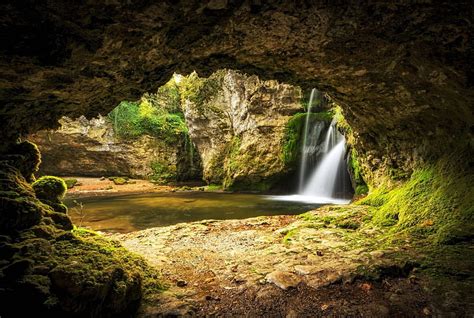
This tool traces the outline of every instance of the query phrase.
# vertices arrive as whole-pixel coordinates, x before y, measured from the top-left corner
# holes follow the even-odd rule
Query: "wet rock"
[[[301,279],[297,276],[291,273],[287,272],[277,271],[275,271],[270,273],[266,276],[266,280],[271,283],[275,284],[278,287],[284,290],[286,290],[290,288],[295,288],[301,281]]]

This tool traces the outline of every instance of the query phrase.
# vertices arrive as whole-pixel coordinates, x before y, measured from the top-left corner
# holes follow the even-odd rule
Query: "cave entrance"
[[[231,70],[219,70],[207,78],[200,77],[195,72],[187,76],[176,74],[154,93],[146,93],[137,101],[123,101],[107,115],[89,119],[82,117],[75,119],[64,117],[60,120],[62,127],[55,131],[43,131],[31,136],[32,141],[37,143],[43,155],[39,174],[63,176],[70,189],[66,201],[73,219],[78,225],[103,231],[128,232],[154,227],[207,219],[238,219],[266,215],[298,214],[328,203],[348,203],[353,193],[347,168],[348,150],[344,144],[339,145],[345,138],[337,126],[343,119],[339,107],[322,93],[313,89],[309,95],[299,87],[261,79]],[[314,179],[322,184],[316,184],[329,194],[324,197],[312,194]],[[300,195],[281,196],[296,193],[301,177],[308,189],[300,189]]]

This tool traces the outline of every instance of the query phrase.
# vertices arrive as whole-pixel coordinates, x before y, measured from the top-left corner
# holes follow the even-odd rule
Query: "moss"
[[[355,186],[355,195],[358,196],[367,194],[369,190],[368,187],[363,178],[361,166],[359,162],[358,155],[357,151],[353,148],[350,153],[349,162],[349,168],[351,173],[351,177]]]
[[[231,181],[233,182],[226,187],[227,190],[236,191],[246,191],[265,192],[271,189],[271,188],[274,183],[270,181],[272,180],[258,181],[254,181],[247,176],[245,177],[247,178],[240,180],[242,179],[235,179]]]
[[[292,167],[296,167],[299,161],[301,150],[303,138],[305,124],[307,113],[297,113],[291,117],[286,125],[283,139],[282,140],[282,151],[281,155],[282,159],[286,166]],[[322,121],[331,122],[333,114],[330,110],[325,112],[315,113],[310,113],[309,122],[311,125],[318,121]]]
[[[0,290],[0,297],[6,302],[1,314],[13,314],[21,316],[29,310],[33,310],[39,314],[47,314],[55,316],[76,316],[99,317],[132,316],[136,310],[142,297],[161,292],[164,288],[155,269],[149,267],[141,257],[131,253],[121,246],[119,242],[109,240],[92,231],[76,228],[71,232],[62,232],[52,240],[33,238],[27,238],[23,241],[16,244],[19,252],[15,254],[9,266],[2,271],[10,278],[5,289]],[[28,297],[29,307],[24,309],[18,308],[14,299],[21,296]]]
[[[107,178],[109,181],[114,181],[114,179],[119,178],[125,179],[127,182],[129,179],[129,177],[123,176],[111,176]]]
[[[368,193],[369,191],[369,189],[367,185],[357,185],[355,191],[355,195],[358,196],[364,195]]]
[[[370,193],[368,197],[357,203],[373,206],[373,223],[385,226],[395,226],[390,230],[394,232],[407,231],[415,235],[429,237],[433,242],[442,243],[452,243],[471,239],[474,235],[474,187],[474,175],[470,166],[469,151],[460,151],[442,159],[435,163],[416,170],[408,181],[395,188],[384,186]]]
[[[200,78],[195,71],[188,76],[184,77],[181,81],[180,86],[180,92],[182,101],[191,101],[196,110],[201,114],[204,114],[204,106],[208,107],[211,105],[207,105],[217,94],[222,88],[222,84],[226,71],[227,70],[220,70],[213,73],[210,77],[206,78]]]
[[[224,172],[223,189],[230,189],[233,185],[235,181],[235,176],[239,171],[242,164],[248,164],[240,155],[241,138],[238,136],[234,136],[224,152]]]
[[[367,223],[370,219],[367,219],[368,209],[363,207],[332,206],[324,209],[319,209],[317,213],[309,212],[302,214],[298,217],[308,222],[305,226],[318,228],[321,227],[333,227],[337,228],[355,230],[361,227],[363,223]]]
[[[169,164],[165,162],[164,162],[155,161],[151,162],[150,166],[152,170],[152,174],[150,177],[151,181],[152,181],[159,184],[164,184],[168,183],[172,181],[177,181],[176,167],[173,167],[169,166]]]
[[[43,176],[33,183],[32,186],[34,190],[37,197],[41,200],[45,200],[47,201],[61,203],[61,200],[64,196],[67,190],[67,186],[64,180],[58,177],[50,176]]]
[[[113,183],[116,185],[124,185],[128,183],[128,180],[124,178],[120,177],[117,177],[113,179]]]
[[[344,134],[348,140],[349,143],[352,144],[352,129],[345,119],[342,108],[340,106],[336,105],[335,106],[332,110],[334,115],[333,116],[334,119],[338,128],[343,131]]]
[[[70,178],[72,179],[64,179],[65,182],[67,186],[67,189],[70,189],[74,187],[78,182],[78,180],[74,178]]]
[[[297,228],[296,228],[288,231],[283,238],[282,241],[283,244],[287,244],[290,243],[290,242],[294,236],[298,233],[299,229]]]
[[[211,184],[205,187],[206,192],[207,191],[219,191],[223,190],[223,189],[222,185],[218,184]]]

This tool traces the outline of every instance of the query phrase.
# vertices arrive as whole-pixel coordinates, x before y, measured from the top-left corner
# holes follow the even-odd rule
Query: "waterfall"
[[[348,173],[346,163],[344,159],[345,149],[345,138],[337,129],[335,120],[332,121],[324,137],[322,134],[323,129],[328,126],[323,122],[316,122],[311,128],[309,124],[310,109],[317,91],[313,89],[310,98],[305,125],[303,140],[302,154],[297,195],[281,196],[273,196],[269,198],[273,200],[292,201],[296,201],[312,203],[336,203],[341,204],[348,203],[347,196],[351,191]],[[312,167],[308,164],[318,158],[318,162]]]
[[[327,198],[332,198],[334,194],[337,181],[338,171],[340,165],[340,161],[343,160],[345,148],[344,140],[341,140],[323,159],[318,167],[314,172],[305,188],[304,189],[302,194],[306,196],[311,196]]]
[[[309,197],[320,198],[324,200],[329,199],[336,199],[335,194],[337,191],[336,186],[344,182],[337,179],[344,178],[344,174],[340,173],[339,169],[345,169],[344,161],[345,145],[345,139],[343,135],[338,132],[335,121],[333,120],[325,136],[323,147],[323,154],[320,162],[316,168],[312,173],[307,183],[299,193],[300,195]]]
[[[306,116],[304,129],[303,142],[301,158],[299,178],[299,190],[302,191],[304,183],[304,179],[306,174],[306,170],[308,154],[307,144],[308,140],[309,121],[310,113],[316,90],[314,87],[311,91],[310,98],[308,104]]]

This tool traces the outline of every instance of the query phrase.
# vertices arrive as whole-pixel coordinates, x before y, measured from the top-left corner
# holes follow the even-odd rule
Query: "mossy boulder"
[[[25,141],[20,143],[12,145],[8,151],[16,156],[15,168],[16,166],[27,182],[33,182],[35,179],[34,175],[38,170],[41,163],[41,155],[36,144],[28,141]]]
[[[109,178],[109,180],[114,181],[112,182],[116,185],[123,185],[127,184],[129,179],[126,177],[113,177]]]
[[[78,180],[74,178],[70,179],[64,179],[65,183],[66,183],[67,189],[71,189],[72,188],[78,184]]]
[[[64,181],[55,177],[40,178],[34,185],[34,190],[15,165],[19,162],[12,159],[12,154],[0,157],[0,239],[0,315],[7,317],[28,316],[33,312],[40,317],[126,317],[133,316],[145,289],[155,292],[162,288],[158,281],[158,274],[140,258],[131,254],[117,242],[107,240],[92,232],[78,229],[74,230],[70,218],[65,214],[66,208],[60,201],[67,189]],[[18,300],[27,300],[29,306],[18,306]]]
[[[32,186],[36,194],[37,198],[43,201],[58,203],[61,203],[61,200],[64,196],[67,190],[67,186],[64,180],[61,178],[53,176],[43,176],[33,183]]]
[[[39,315],[58,317],[70,316],[77,317],[124,317],[133,316],[143,295],[144,290],[156,292],[163,288],[157,281],[157,273],[146,264],[143,259],[130,253],[117,242],[108,240],[88,230],[77,229],[71,232],[57,231],[52,234],[53,238],[48,239],[38,238],[29,230],[22,233],[23,239],[16,242],[0,245],[7,264],[0,269],[0,279],[2,286],[0,293],[2,304],[1,312],[7,316],[22,316],[33,311]],[[17,307],[17,299],[28,297],[29,307]]]

